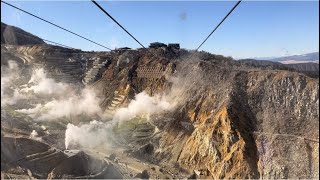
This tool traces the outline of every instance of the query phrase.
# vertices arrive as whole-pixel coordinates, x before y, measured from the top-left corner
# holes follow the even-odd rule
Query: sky
[[[319,52],[319,1],[243,1],[200,49],[206,51],[235,58],[274,57],[315,52]],[[145,46],[157,41],[165,43],[180,43],[181,48],[196,49],[234,5],[237,1],[108,1],[98,1],[100,5],[141,42]],[[101,11],[90,1],[18,1],[6,0],[10,3],[97,42],[112,49],[122,47],[140,48],[140,45],[136,42]],[[19,27],[39,37],[79,49],[101,51],[105,49],[66,32],[6,5],[1,2],[1,21],[7,24]]]

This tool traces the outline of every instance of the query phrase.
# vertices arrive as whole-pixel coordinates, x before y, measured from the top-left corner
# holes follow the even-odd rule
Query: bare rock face
[[[123,176],[118,169],[118,167],[114,166],[112,163],[97,159],[81,151],[76,151],[73,153],[67,153],[51,147],[47,144],[28,138],[18,138],[3,136],[2,134],[1,139],[1,174],[3,177],[26,178],[38,178],[45,179],[43,178],[53,179],[62,178],[67,179],[72,178],[89,179],[101,179],[105,178],[118,179],[123,178]]]
[[[181,106],[182,111],[178,112],[179,116],[173,121],[171,125],[165,128],[163,136],[160,140],[159,147],[157,154],[158,158],[172,163],[178,162],[180,166],[186,169],[193,169],[198,172],[200,178],[213,178],[217,179],[226,178],[258,178],[257,164],[258,160],[254,140],[250,132],[253,130],[250,121],[246,122],[247,114],[237,114],[238,117],[233,116],[232,109],[232,96],[234,93],[234,79],[239,75],[235,72],[229,72],[222,69],[217,69],[210,63],[203,62],[199,64],[194,64],[191,66],[198,66],[200,70],[195,73],[201,77],[202,81],[194,87],[188,90],[186,99],[191,99]],[[178,128],[177,124],[183,119],[193,124],[194,130],[191,132],[184,128]],[[203,73],[202,69],[208,70]],[[175,127],[174,129],[169,127]]]
[[[57,149],[52,148],[47,144],[34,140],[27,138],[5,137],[1,136],[1,161],[5,167],[4,167],[3,171],[9,171],[9,173],[11,169],[16,169],[16,167],[20,167],[31,170],[34,174],[35,173],[37,178],[45,178],[48,172],[52,170],[52,169],[66,158],[66,156],[64,153]]]
[[[319,150],[318,152],[319,143],[319,85],[317,81],[296,73],[282,72],[260,73],[262,72],[253,72],[248,74],[247,89],[249,107],[255,115],[256,123],[256,128],[254,133],[259,156],[259,170],[263,178],[315,178],[319,177]]]
[[[149,175],[147,170],[145,170],[141,173],[139,173],[133,178],[145,179],[149,179],[150,176]]]
[[[215,113],[209,113],[208,104],[215,104],[216,99],[206,95],[200,107],[192,108],[188,111],[190,120],[198,124],[191,136],[171,131],[163,139],[162,148],[167,148],[175,144],[172,148],[172,152],[181,152],[172,157],[183,165],[210,172],[204,173],[204,177],[208,175],[216,179],[225,178],[315,178],[319,177],[318,167],[319,167],[318,153],[319,137],[319,109],[319,85],[317,81],[299,74],[281,71],[277,72],[241,72],[235,76],[232,89],[229,95],[230,99]],[[179,137],[183,142],[178,141],[173,137]],[[204,170],[202,165],[206,164]]]
[[[66,159],[52,170],[48,175],[48,179],[61,179],[59,178],[67,179],[71,178],[82,179],[106,179],[104,178],[111,179],[118,179],[122,178],[122,174],[115,168],[115,166],[110,163],[107,163],[103,160],[99,160],[92,157],[88,155],[81,151],[79,151],[72,155]]]

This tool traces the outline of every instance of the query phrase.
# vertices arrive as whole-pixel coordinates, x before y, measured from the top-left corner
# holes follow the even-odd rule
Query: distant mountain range
[[[266,60],[275,62],[279,62],[283,64],[289,64],[306,63],[319,63],[319,52],[312,52],[314,53],[310,53],[299,55],[286,56],[280,57],[269,57],[257,58],[253,58],[251,59],[260,60]]]
[[[284,57],[280,57],[272,59],[269,60],[273,61],[280,62],[284,64],[302,63],[306,63],[311,62],[319,63],[319,52],[313,52],[315,53],[311,53],[299,55],[288,56]]]
[[[262,67],[274,69],[291,70],[297,71],[305,74],[311,77],[315,78],[319,77],[319,52],[316,52],[312,53],[304,54],[300,55],[296,55],[280,57],[276,57],[268,58],[269,57],[262,58],[240,59],[239,62],[240,62],[258,67]]]

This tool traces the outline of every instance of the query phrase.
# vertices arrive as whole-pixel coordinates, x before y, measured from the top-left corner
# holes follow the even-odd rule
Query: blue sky
[[[243,1],[220,27],[200,49],[203,50],[236,58],[261,57],[280,56],[306,53],[319,51],[319,1]],[[157,41],[167,43],[180,43],[182,48],[191,49],[197,48],[204,39],[234,5],[236,1],[204,1],[200,2],[192,1],[102,1],[98,2],[106,10],[136,37],[140,42],[146,46],[151,42]],[[136,48],[141,47],[106,16],[90,1],[13,1],[8,2],[91,39],[110,48],[126,46]],[[1,21],[5,23],[19,27],[40,37],[84,50],[105,50],[100,47],[32,17],[1,3]]]

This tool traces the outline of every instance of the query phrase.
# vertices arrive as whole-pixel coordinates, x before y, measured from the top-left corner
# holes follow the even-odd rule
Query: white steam
[[[173,109],[176,104],[175,102],[170,102],[167,98],[166,96],[157,95],[153,96],[149,96],[146,92],[141,92],[135,96],[135,99],[131,101],[127,108],[121,108],[117,109],[113,118],[113,121],[118,122],[129,120],[135,117],[140,116],[144,116],[148,117],[153,114],[157,113],[161,113],[165,111],[169,111],[169,110]]]
[[[11,105],[16,104],[19,100],[26,99],[34,99],[38,95],[56,95],[60,96],[69,94],[65,92],[72,92],[70,87],[66,84],[57,82],[53,79],[47,77],[45,73],[44,69],[37,69],[33,72],[29,81],[27,81],[28,74],[21,74],[22,69],[18,65],[15,61],[9,60],[8,62],[8,66],[1,66],[1,106]]]
[[[34,104],[28,103],[34,107],[26,109],[18,109],[17,112],[24,113],[37,120],[53,120],[61,118],[67,118],[78,115],[85,114],[90,116],[94,115],[103,116],[103,112],[99,106],[99,100],[93,91],[89,89],[84,89],[76,93],[76,89],[67,84],[55,81],[54,79],[48,78],[43,68],[34,70],[29,80],[24,81],[28,83],[19,86],[19,82],[21,84],[22,79],[19,74],[20,70],[16,62],[12,61],[8,61],[8,67],[2,66],[1,69],[1,106],[11,105],[16,104],[19,100],[26,99]]]
[[[127,107],[117,109],[112,119],[112,121],[106,122],[91,121],[90,123],[78,126],[72,124],[68,124],[67,129],[65,135],[65,145],[67,150],[71,145],[75,145],[80,148],[94,148],[98,147],[102,145],[109,145],[112,137],[112,127],[117,123],[130,120],[138,116],[143,116],[148,118],[150,115],[163,112],[172,110],[176,104],[175,102],[170,102],[167,98],[167,96],[162,96],[158,95],[154,96],[149,96],[146,92],[142,92],[137,94],[134,100],[131,101]]]
[[[92,121],[88,124],[77,126],[70,124],[67,125],[67,129],[65,133],[65,143],[66,149],[67,149],[72,146],[77,146],[89,148],[94,148],[102,145],[106,145],[108,143],[108,139],[110,130],[110,126],[107,124],[93,120],[95,121]]]
[[[1,66],[1,106],[11,105],[15,104],[18,100],[27,98],[22,94],[21,94],[19,90],[16,86],[16,82],[19,78],[20,76],[18,72],[19,72],[19,68],[17,63],[15,61],[9,60],[8,63],[8,67],[5,66]]]
[[[147,117],[148,120],[152,115],[168,112],[175,110],[178,106],[186,102],[190,96],[190,92],[196,92],[191,88],[200,88],[196,86],[199,82],[199,78],[200,74],[198,68],[190,69],[184,74],[182,74],[171,79],[172,87],[167,93],[162,94],[158,94],[154,96],[149,96],[146,92],[142,92],[136,95],[134,100],[129,103],[127,107],[120,108],[116,110],[111,121],[107,122],[99,122],[95,121],[85,125],[77,126],[70,124],[68,126],[66,132],[65,142],[66,148],[70,148],[70,144],[76,145],[80,148],[95,148],[102,145],[106,145],[110,144],[113,138],[116,138],[112,132],[112,127],[118,123],[121,123],[125,121],[129,121],[136,117]],[[96,132],[92,130],[98,123],[100,127]],[[92,139],[93,137],[97,137],[93,140]]]
[[[24,113],[36,120],[43,121],[58,120],[62,118],[67,118],[84,114],[91,117],[98,115],[103,120],[105,114],[99,105],[100,101],[92,89],[84,89],[77,93],[72,87],[67,84],[57,82],[52,79],[48,78],[44,70],[40,69],[34,71],[29,81],[24,86],[17,86],[12,88],[13,80],[19,78],[17,75],[18,67],[15,63],[10,62],[6,76],[1,76],[1,100],[7,104],[11,104],[16,102],[20,99],[32,98],[33,100],[40,95],[45,97],[34,103],[32,108],[15,110],[21,113]],[[77,126],[73,124],[68,124],[65,134],[65,144],[66,148],[74,147],[87,148],[93,148],[108,145],[112,137],[112,128],[115,124],[130,120],[136,117],[151,117],[151,115],[158,114],[174,110],[177,106],[184,98],[189,86],[193,86],[196,81],[184,81],[181,85],[182,79],[172,79],[173,86],[168,93],[149,96],[146,92],[142,92],[136,95],[134,100],[129,103],[127,107],[117,109],[109,122],[102,122],[94,120],[87,124],[81,124]],[[29,137],[38,139],[36,131],[33,131]],[[6,92],[7,88],[11,90],[11,95]],[[195,76],[184,76],[191,79]],[[6,95],[4,99],[2,95]]]
[[[94,92],[88,89],[84,89],[80,95],[72,95],[66,99],[63,98],[58,100],[55,99],[44,104],[37,104],[34,108],[15,110],[18,112],[27,114],[31,117],[41,121],[48,120],[53,120],[61,118],[67,118],[71,116],[75,116],[85,114],[90,116],[95,115],[103,115],[101,108],[99,106],[99,99],[96,97]]]
[[[33,130],[30,135],[30,138],[35,140],[40,141],[43,139],[37,135],[39,134],[34,130]]]
[[[50,94],[48,95],[55,94],[64,94],[68,89],[69,91],[69,86],[66,84],[60,82],[60,83],[55,82],[55,80],[53,79],[47,78],[45,71],[42,68],[40,69],[35,70],[30,79],[26,87],[22,89],[21,88],[21,92],[26,92],[24,93],[30,92],[30,91],[35,93],[36,94]]]

